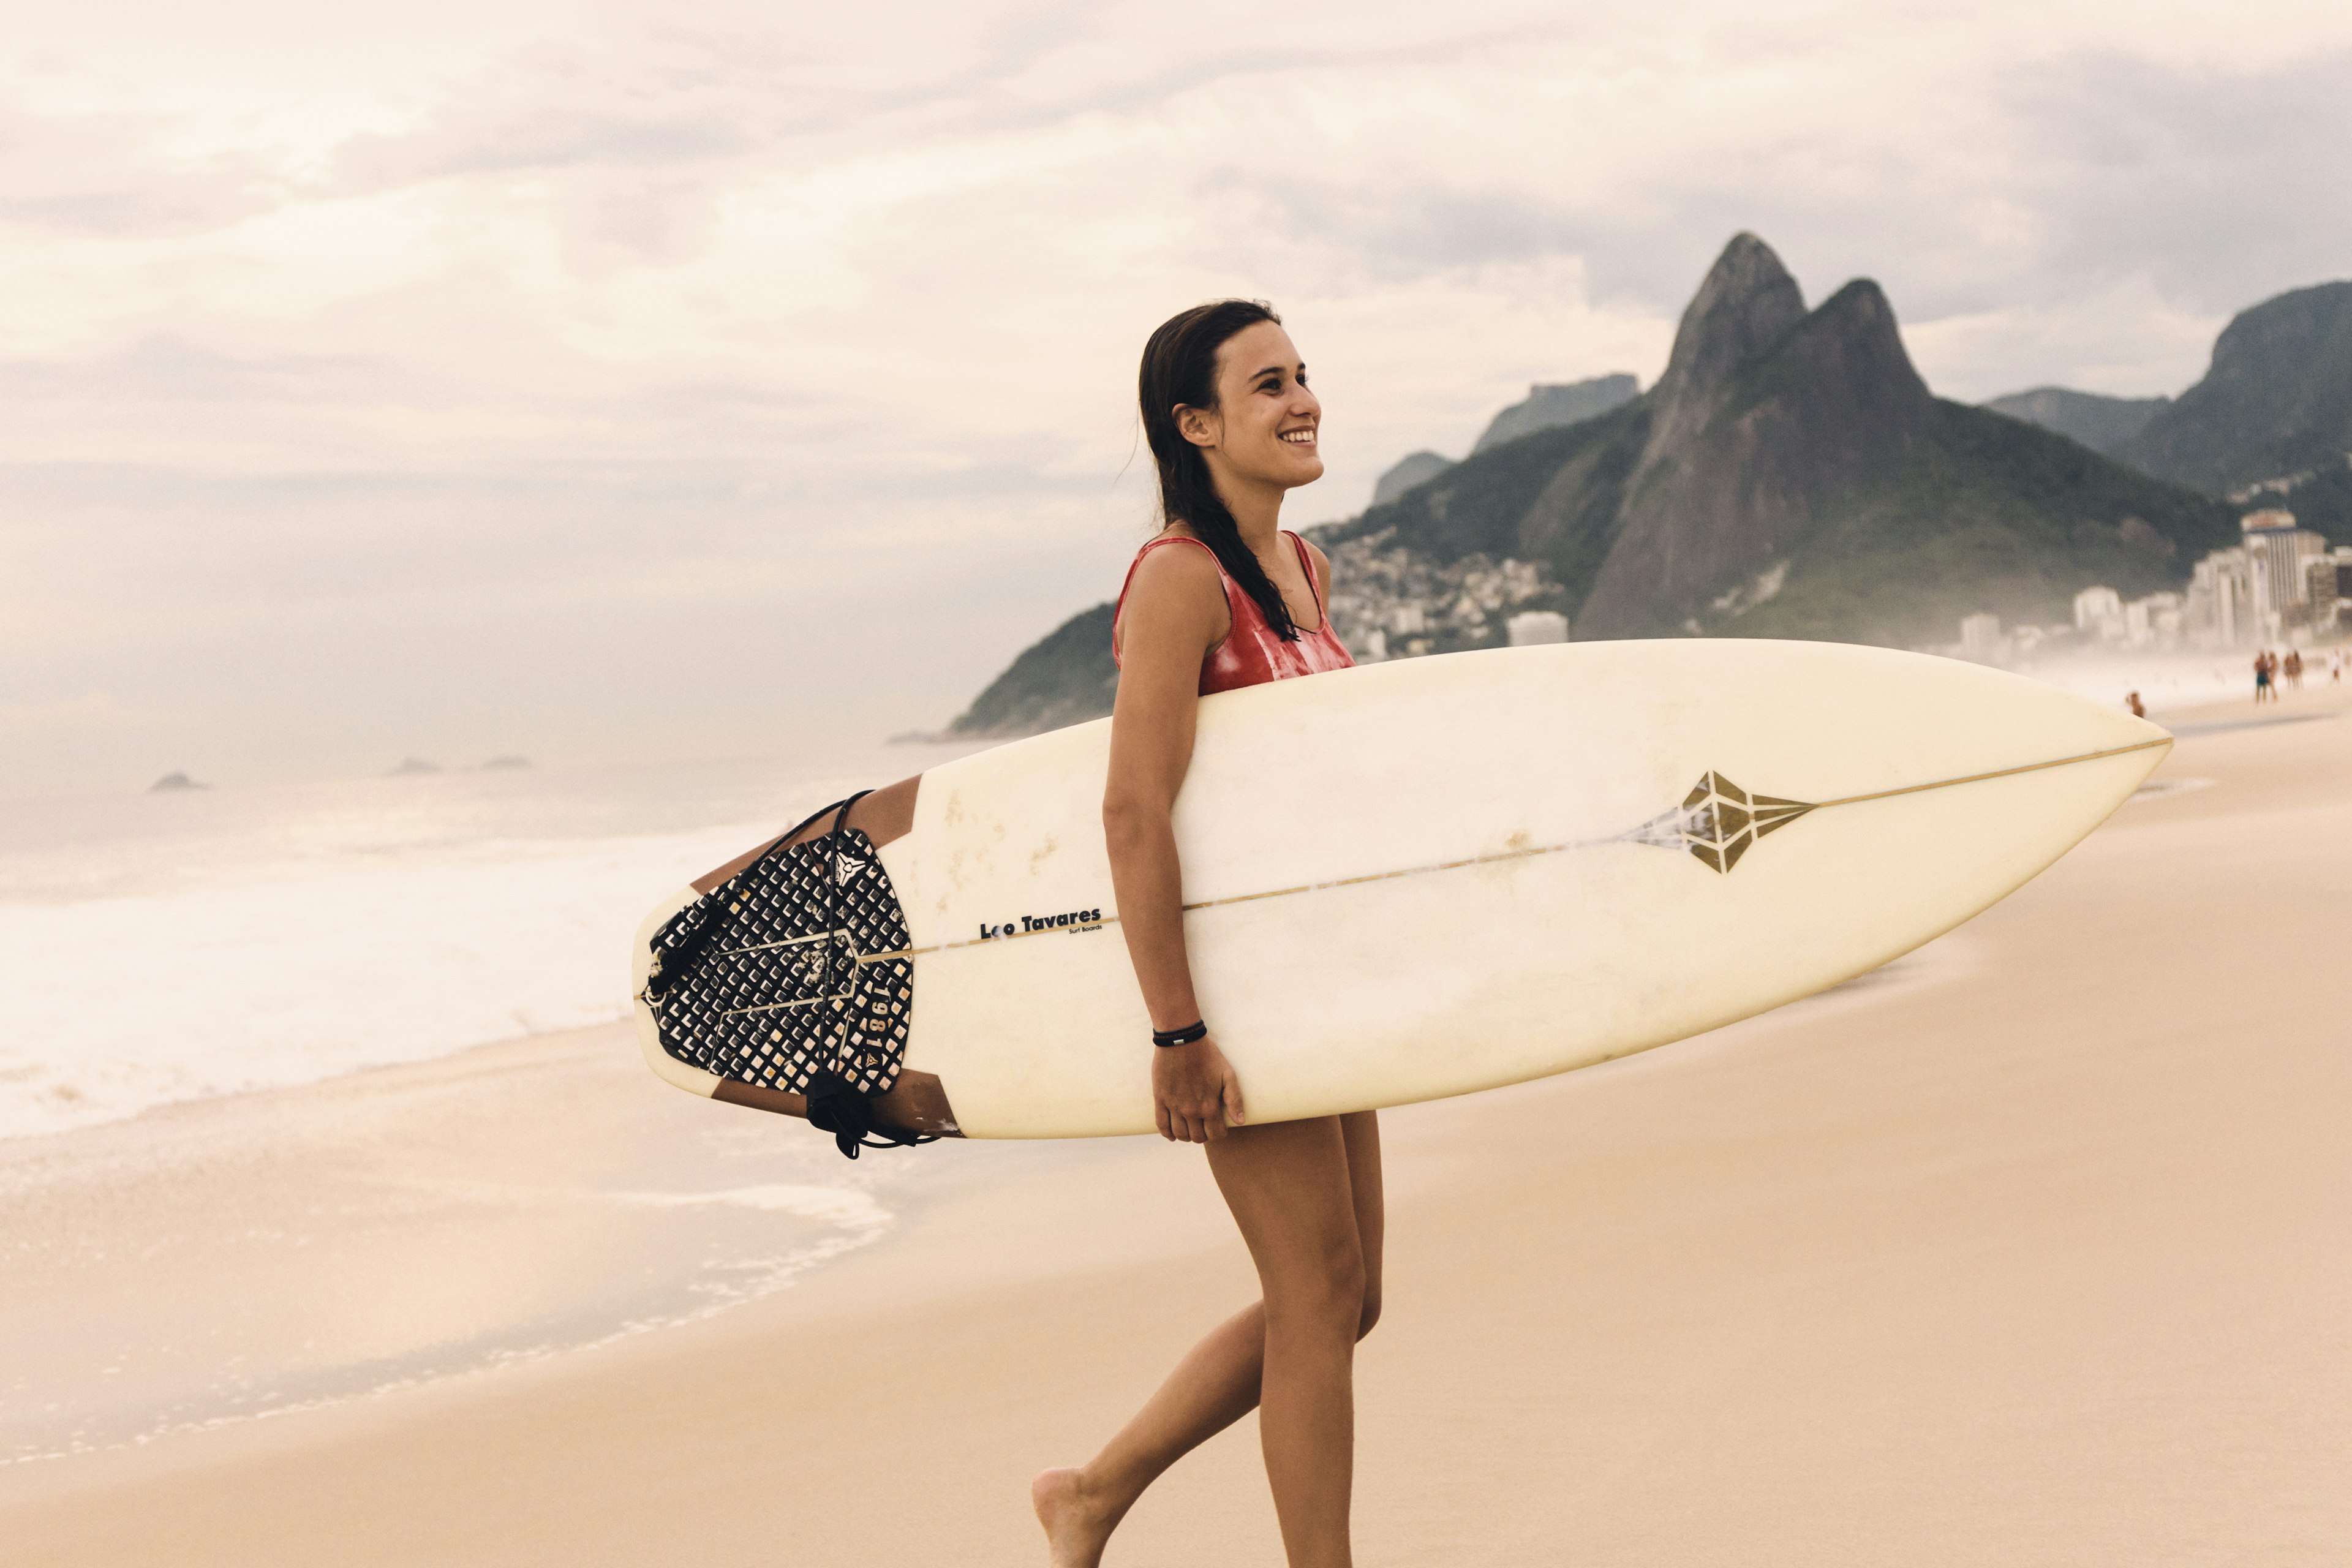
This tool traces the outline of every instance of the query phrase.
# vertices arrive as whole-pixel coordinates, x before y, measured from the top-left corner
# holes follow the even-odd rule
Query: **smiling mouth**
[[[1278,437],[1286,444],[1300,445],[1314,445],[1317,439],[1317,431],[1312,426],[1284,433]]]

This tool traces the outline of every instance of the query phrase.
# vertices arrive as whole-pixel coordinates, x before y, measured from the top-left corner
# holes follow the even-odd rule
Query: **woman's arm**
[[[1134,570],[1118,629],[1121,666],[1103,813],[1107,843],[1122,930],[1154,1029],[1177,1029],[1202,1017],[1193,991],[1182,926],[1181,873],[1171,816],[1191,759],[1201,661],[1231,626],[1217,566],[1202,551],[1173,547],[1153,551]],[[1238,1081],[1212,1037],[1172,1048],[1137,1043],[1152,1053],[1156,1121],[1165,1137],[1192,1142],[1213,1141],[1244,1118]]]

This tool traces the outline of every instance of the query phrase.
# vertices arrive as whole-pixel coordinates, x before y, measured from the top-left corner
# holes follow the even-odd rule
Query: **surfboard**
[[[1395,1106],[1553,1075],[1678,1040],[1837,985],[1953,929],[2046,868],[2128,798],[2172,743],[2159,727],[2013,674],[1955,660],[1844,644],[1694,639],[1571,644],[1454,654],[1371,665],[1202,698],[1194,755],[1175,811],[1190,952],[1204,1016],[1238,1073],[1254,1122]],[[685,889],[656,908],[635,943],[635,1017],[647,1062],[673,1085],[728,1099],[794,1091],[825,1061],[871,1094],[918,1081],[935,1087],[935,1124],[971,1138],[1079,1137],[1152,1131],[1150,1026],[1123,943],[1099,818],[1110,728],[1105,719],[982,751],[921,774],[908,830],[883,844],[847,830],[759,862],[706,896]],[[708,988],[693,996],[658,956],[691,940]]]

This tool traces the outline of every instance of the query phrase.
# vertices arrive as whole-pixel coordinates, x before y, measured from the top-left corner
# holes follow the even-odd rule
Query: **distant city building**
[[[2210,552],[2194,566],[2187,599],[2187,624],[2192,643],[2208,647],[2240,647],[2260,642],[2263,629],[2258,607],[2261,581],[2266,574],[2266,564],[2244,546]]]
[[[2305,563],[2307,623],[2316,635],[2333,635],[2346,623],[2346,610],[2352,607],[2352,548],[2339,547],[2327,555],[2314,559]]]
[[[1511,616],[1506,622],[1508,643],[1513,647],[1563,643],[1569,640],[1569,622],[1566,615],[1551,611],[1530,611]]]
[[[2119,625],[2123,613],[2123,602],[2117,590],[2102,585],[2095,585],[2079,592],[2074,598],[2074,625],[2078,630],[2097,630],[2102,636],[2116,636],[2118,632],[2109,629]]]
[[[2332,628],[2339,620],[2329,595],[2331,578],[2324,566],[2340,557],[2352,561],[2352,551],[2331,552],[2324,536],[2296,526],[2294,514],[2283,509],[2264,509],[2242,517],[2242,545],[2211,552],[2196,563],[2180,606],[2182,632],[2194,646],[2222,648],[2257,647],[2290,639],[2317,627]]]
[[[1512,616],[1559,602],[1565,596],[1540,563],[1469,554],[1444,565],[1397,542],[1393,527],[1330,546],[1334,569],[1329,610],[1337,632],[1360,661],[1370,662],[1461,649],[1502,646]]]
[[[2255,608],[2263,614],[2263,630],[2274,636],[2287,621],[2300,621],[2298,611],[2310,603],[2310,576],[2304,565],[2328,552],[2328,540],[2305,529],[2295,528],[2295,514],[2278,507],[2258,512],[2248,512],[2236,522],[2246,537],[2246,552],[2263,564],[2263,587],[2255,595]]]
[[[2007,628],[2008,647],[2013,656],[2022,658],[2031,656],[2043,642],[2071,634],[2073,627],[2043,627],[2021,624]]]
[[[2135,647],[2173,643],[2180,638],[2187,618],[2184,596],[2179,594],[2162,592],[2124,604],[2120,619],[2123,640]]]
[[[1960,623],[1962,657],[1979,662],[1995,664],[2006,662],[2010,640],[2002,634],[2000,617],[1987,612],[1964,617]]]

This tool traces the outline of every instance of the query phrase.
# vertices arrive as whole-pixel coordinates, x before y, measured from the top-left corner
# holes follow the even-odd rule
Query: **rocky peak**
[[[2336,282],[2289,291],[2238,314],[2217,339],[2208,375],[2152,418],[2117,454],[2147,472],[2219,494],[2242,485],[2336,465],[2352,446],[2352,282]]]
[[[1668,364],[1651,395],[1654,412],[1649,447],[1642,466],[1647,470],[1662,454],[1696,434],[1711,419],[1742,365],[1775,342],[1805,318],[1801,290],[1771,248],[1753,234],[1742,231],[1728,242],[1683,314]]]
[[[1770,358],[1781,370],[1776,384],[1801,385],[1807,394],[1877,426],[1882,438],[1899,438],[1933,416],[1933,396],[1909,359],[1893,309],[1876,282],[1866,279],[1850,281],[1790,333]]]
[[[1797,290],[1761,243],[1735,241],[1685,320],[1675,354],[1685,374],[1675,388],[1663,378],[1654,396],[1660,400],[1640,466],[1628,486],[1620,531],[1579,615],[1580,626],[1603,635],[1635,635],[1662,622],[1672,625],[1739,579],[1763,571],[1797,543],[1836,499],[1889,476],[1937,422],[1937,405],[1905,351],[1893,310],[1874,281],[1851,281],[1811,314],[1787,315]],[[1710,292],[1727,272],[1748,286],[1745,300],[1727,288],[1707,311]]]
[[[2223,384],[2275,376],[2282,359],[2308,356],[2315,344],[2338,346],[2352,327],[2352,283],[2336,282],[2299,289],[2275,297],[2236,315],[2217,339],[2207,380]],[[2343,366],[2328,365],[2340,375]]]

